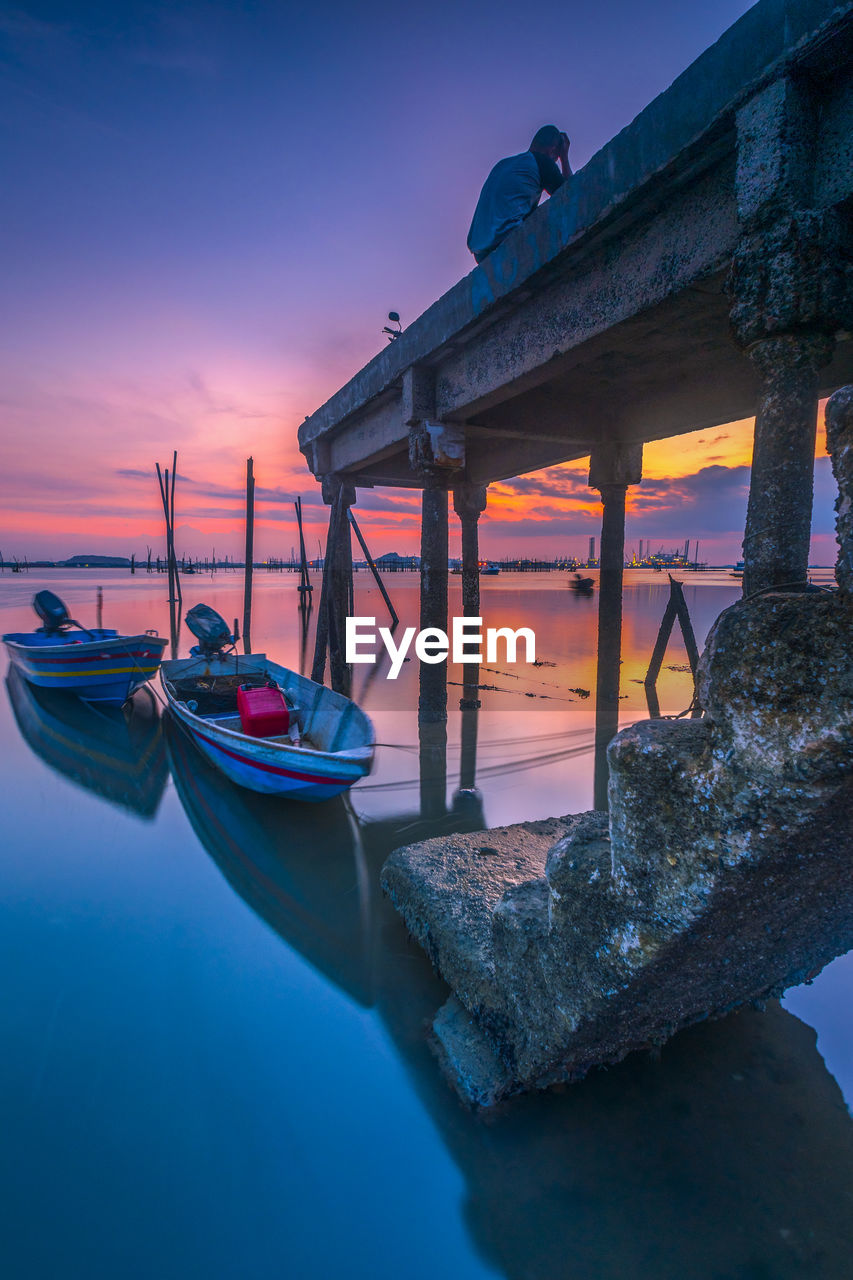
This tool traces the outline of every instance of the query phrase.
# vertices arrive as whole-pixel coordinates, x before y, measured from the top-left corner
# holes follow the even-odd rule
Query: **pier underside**
[[[460,421],[444,414],[465,436],[465,477],[473,483],[485,484],[587,456],[606,442],[641,443],[710,428],[754,416],[762,378],[731,339],[728,317],[729,303],[723,291],[725,272],[717,272],[692,288],[615,325],[579,346],[550,358],[546,366],[501,386],[500,390],[470,403]],[[421,488],[424,478],[410,466],[409,427],[403,420],[398,388],[371,409],[371,423],[354,421],[345,433],[329,437],[326,470],[346,473],[355,484]],[[824,396],[853,380],[853,337],[841,334],[828,365],[821,372],[819,395]],[[435,395],[441,396],[440,376]]]

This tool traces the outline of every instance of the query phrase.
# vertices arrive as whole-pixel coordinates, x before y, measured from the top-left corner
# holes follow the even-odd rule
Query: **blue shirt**
[[[491,171],[482,189],[474,214],[467,241],[468,247],[478,262],[500,244],[514,227],[520,224],[538,205],[543,189],[552,194],[562,185],[564,178],[555,162],[549,157],[529,151],[499,161]]]

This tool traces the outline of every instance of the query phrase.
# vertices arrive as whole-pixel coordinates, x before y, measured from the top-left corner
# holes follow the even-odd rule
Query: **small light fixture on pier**
[[[388,340],[393,341],[401,335],[402,329],[399,314],[395,311],[388,312],[388,320],[397,325],[396,329],[392,328],[387,325],[383,327],[382,332],[388,335]]]

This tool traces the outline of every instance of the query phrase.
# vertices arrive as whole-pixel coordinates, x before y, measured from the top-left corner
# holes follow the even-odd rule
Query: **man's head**
[[[542,154],[556,160],[561,153],[566,135],[554,125],[547,125],[540,128],[534,136],[529,148],[532,152]]]

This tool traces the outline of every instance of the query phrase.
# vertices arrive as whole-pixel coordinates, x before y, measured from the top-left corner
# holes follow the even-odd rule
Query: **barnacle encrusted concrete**
[[[521,1088],[582,1077],[593,1065],[615,1062],[634,1049],[661,1043],[681,1027],[777,993],[809,977],[853,944],[853,668],[849,650],[851,607],[837,595],[770,594],[736,605],[718,619],[703,658],[701,687],[708,717],[699,721],[648,721],[624,731],[611,744],[610,825],[599,812],[425,842],[394,851],[383,869],[383,886],[457,997],[436,1019],[435,1034],[450,1073],[466,1098],[484,1105]]]

